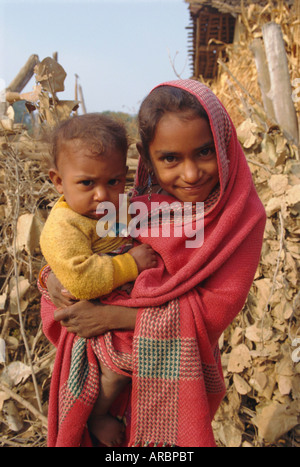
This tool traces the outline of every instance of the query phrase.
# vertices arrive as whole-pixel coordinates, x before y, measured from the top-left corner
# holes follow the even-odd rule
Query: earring
[[[148,198],[149,202],[151,200],[152,192],[152,179],[150,171],[148,174],[148,182],[147,186],[148,190],[147,189],[148,194]]]

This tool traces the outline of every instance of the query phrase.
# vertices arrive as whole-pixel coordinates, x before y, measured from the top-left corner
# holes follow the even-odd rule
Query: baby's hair
[[[120,122],[103,114],[97,113],[89,113],[72,117],[58,125],[54,130],[52,134],[52,141],[51,150],[52,162],[56,167],[62,144],[68,141],[77,139],[85,143],[96,157],[106,153],[107,151],[116,149],[124,155],[124,160],[126,160],[127,153],[129,145],[125,126]]]
[[[150,161],[149,146],[154,139],[156,128],[161,118],[168,113],[176,113],[180,117],[188,119],[198,117],[206,119],[209,122],[208,116],[205,110],[196,97],[187,91],[173,86],[165,85],[156,88],[145,98],[141,105],[138,116],[139,133],[143,149],[144,156]]]

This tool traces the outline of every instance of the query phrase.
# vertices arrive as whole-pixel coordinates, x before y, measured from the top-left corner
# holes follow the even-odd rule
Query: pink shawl
[[[211,422],[225,392],[218,345],[218,339],[244,305],[259,261],[265,223],[265,212],[255,190],[249,168],[228,114],[214,94],[204,84],[191,80],[179,80],[166,84],[186,89],[197,97],[208,114],[217,153],[221,188],[205,207],[204,224],[204,244],[198,248],[185,248],[185,237],[139,236],[138,241],[149,243],[160,256],[158,267],[144,272],[137,278],[130,299],[116,292],[106,302],[139,308],[136,325],[134,333],[110,333],[95,339],[80,339],[62,329],[53,319],[53,306],[44,295],[42,301],[42,317],[45,334],[58,348],[52,380],[49,407],[49,446],[91,446],[86,423],[99,389],[99,371],[97,362],[100,357],[110,368],[119,372],[132,375],[132,388],[125,392],[114,405],[114,414],[125,417],[127,424],[126,446],[164,445],[190,447],[215,445]],[[170,196],[152,195],[151,202],[146,195],[133,198],[146,203],[150,213],[152,201],[175,201]],[[146,185],[146,173],[140,161],[135,187]]]

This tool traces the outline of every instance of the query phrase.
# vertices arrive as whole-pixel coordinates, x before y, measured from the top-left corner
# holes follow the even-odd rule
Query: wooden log
[[[281,29],[280,25],[273,22],[270,22],[263,25],[262,29],[270,78],[271,87],[269,96],[272,101],[276,120],[288,138],[292,140],[297,146],[299,141],[297,116],[292,97],[292,88],[290,78],[287,58]]]
[[[86,114],[87,112],[84,99],[83,93],[81,85],[79,85],[79,89],[80,101],[82,109],[83,114]]]
[[[264,108],[267,115],[271,120],[275,120],[275,116],[272,99],[271,100],[269,96],[271,85],[269,72],[265,50],[263,43],[260,39],[254,39],[250,45],[250,49],[253,53],[256,65],[258,77],[258,83],[260,87]]]
[[[300,67],[300,25],[298,20],[298,24],[295,27],[295,38],[296,49],[297,65],[298,71]],[[300,15],[300,0],[295,0],[294,5],[294,11],[299,21]]]
[[[26,85],[34,74],[34,68],[37,63],[39,63],[39,59],[38,55],[31,55],[25,64],[21,69],[17,75],[10,84],[7,88],[7,91],[17,92],[21,92]]]

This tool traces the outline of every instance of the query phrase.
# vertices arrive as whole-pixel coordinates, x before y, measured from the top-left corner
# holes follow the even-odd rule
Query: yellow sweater
[[[62,196],[54,206],[51,211],[43,229],[40,240],[41,250],[46,260],[57,278],[68,291],[78,299],[93,299],[109,293],[114,289],[128,282],[135,280],[138,274],[137,266],[133,257],[128,253],[121,254],[114,256],[109,256],[104,253],[112,253],[123,245],[128,244],[130,239],[123,237],[113,237],[107,236],[102,238],[97,235],[96,228],[98,220],[91,219],[78,214],[70,208]]]

